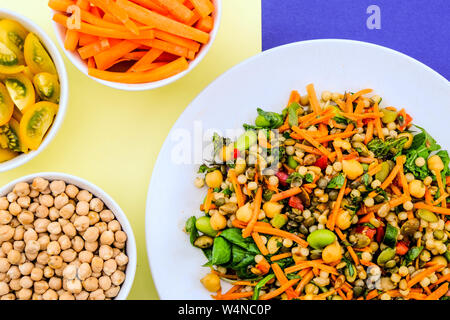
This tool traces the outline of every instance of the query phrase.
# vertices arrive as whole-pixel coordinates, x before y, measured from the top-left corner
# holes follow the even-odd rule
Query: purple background
[[[388,47],[406,54],[424,63],[450,80],[450,0],[262,0],[262,46],[264,50],[287,43],[304,40],[323,38],[339,38],[365,41]],[[366,26],[366,20],[370,15],[365,12],[370,5],[378,5],[381,10],[381,29],[369,30]]]

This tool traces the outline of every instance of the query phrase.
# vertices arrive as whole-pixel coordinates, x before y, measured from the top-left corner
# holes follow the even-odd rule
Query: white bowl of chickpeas
[[[135,276],[137,258],[135,241],[132,229],[124,213],[115,201],[101,189],[86,180],[63,173],[37,173],[20,178],[8,184],[0,189],[0,300],[126,300]]]

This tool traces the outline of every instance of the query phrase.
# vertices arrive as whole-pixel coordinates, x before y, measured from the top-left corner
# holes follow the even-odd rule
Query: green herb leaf
[[[345,176],[343,173],[339,173],[339,174],[332,178],[329,183],[328,182],[327,188],[334,189],[340,189],[343,185],[345,181]]]
[[[297,111],[300,107],[300,105],[296,102],[292,102],[288,107],[288,122],[291,127],[294,126],[298,126],[298,118]]]
[[[213,265],[219,265],[227,263],[230,260],[231,256],[231,245],[224,238],[220,237],[216,237],[214,240],[212,252],[212,259],[211,261]]]
[[[196,227],[195,225],[196,221],[196,217],[195,216],[191,216],[186,222],[185,227],[186,233],[187,231],[190,235],[190,241],[192,245],[193,245],[198,236],[198,232]]]

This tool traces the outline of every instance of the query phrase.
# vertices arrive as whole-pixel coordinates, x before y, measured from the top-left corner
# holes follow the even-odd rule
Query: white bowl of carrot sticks
[[[113,88],[132,91],[148,90],[164,86],[181,78],[195,68],[208,52],[216,36],[220,22],[221,10],[221,0],[49,0],[48,4],[53,13],[53,23],[59,44],[71,62],[81,71],[96,81]]]

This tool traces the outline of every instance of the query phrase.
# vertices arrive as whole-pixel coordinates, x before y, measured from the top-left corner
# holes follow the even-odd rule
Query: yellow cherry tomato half
[[[35,91],[32,82],[23,74],[16,74],[7,76],[4,82],[7,89],[15,105],[22,111],[27,107],[35,103]]]
[[[0,163],[5,162],[14,158],[19,154],[15,152],[5,148],[1,148],[0,146]]]
[[[24,64],[24,57],[23,52],[25,39],[29,32],[19,23],[13,20],[8,19],[0,20],[0,40],[10,49],[15,53],[18,58],[20,65]]]
[[[37,36],[30,32],[27,36],[25,40],[24,48],[24,52],[25,60],[27,65],[34,74],[41,72],[47,72],[51,74],[57,74],[55,66],[50,56],[40,41]]]
[[[5,86],[1,82],[0,84],[0,126],[4,125],[4,124],[8,123],[12,116],[14,111],[14,104]]]
[[[60,89],[60,85],[58,81],[58,77],[47,72],[43,72],[35,75],[33,81],[37,93],[39,97],[43,100],[49,101],[55,103],[59,103]]]
[[[2,42],[0,40],[0,74],[12,74],[22,72],[25,68],[23,64],[20,64],[17,55]]]
[[[39,147],[47,131],[53,123],[54,116],[56,115],[58,109],[58,105],[50,102],[45,101],[41,101],[28,108],[27,109],[22,118],[20,124],[20,129],[19,133],[23,141],[24,146],[30,149],[35,150]]]

